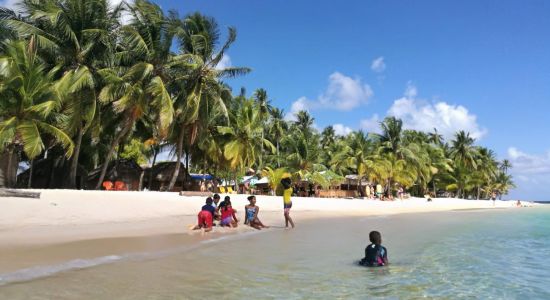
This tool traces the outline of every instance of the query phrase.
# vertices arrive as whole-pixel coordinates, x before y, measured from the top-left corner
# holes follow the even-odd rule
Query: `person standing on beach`
[[[283,193],[283,203],[284,211],[285,223],[285,227],[288,228],[289,224],[290,223],[293,229],[295,227],[294,223],[292,219],[289,214],[292,206],[291,196],[293,191],[292,187],[292,183],[289,175],[287,174],[286,173],[281,181],[284,190]]]

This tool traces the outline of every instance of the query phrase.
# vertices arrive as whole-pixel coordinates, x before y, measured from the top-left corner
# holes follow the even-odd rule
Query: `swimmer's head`
[[[251,195],[252,196],[248,196],[247,198],[249,202],[253,205],[256,203],[256,199],[255,196]]]
[[[376,245],[380,245],[382,242],[381,234],[377,231],[371,231],[369,234],[369,238],[370,242]]]
[[[213,195],[214,202],[216,202],[217,203],[220,199],[220,195],[216,193],[216,194]]]

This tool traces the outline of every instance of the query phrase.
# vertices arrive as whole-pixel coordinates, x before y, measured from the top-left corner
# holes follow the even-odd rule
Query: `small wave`
[[[14,272],[1,274],[0,277],[0,286],[5,285],[9,283],[22,282],[49,276],[53,275],[57,273],[71,270],[88,268],[96,266],[110,263],[121,260],[124,256],[114,255],[110,255],[108,256],[104,256],[91,259],[76,259],[55,265],[45,266],[40,266],[23,269]]]
[[[110,255],[86,259],[76,259],[53,265],[39,266],[22,269],[12,272],[0,274],[0,287],[8,284],[29,281],[54,275],[58,273],[95,267],[121,261],[134,260],[156,259],[200,248],[202,245],[218,243],[227,240],[236,240],[260,233],[260,231],[251,231],[249,232],[240,233],[229,235],[225,235],[205,240],[189,246],[180,246],[153,252],[138,252],[115,255]]]

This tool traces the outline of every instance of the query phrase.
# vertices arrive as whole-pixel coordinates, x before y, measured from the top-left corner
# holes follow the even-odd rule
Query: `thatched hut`
[[[159,191],[164,191],[167,189],[175,169],[177,162],[159,162],[153,167],[145,170],[145,174],[143,180],[143,187],[150,190]],[[180,162],[180,170],[173,189],[170,191],[177,192],[184,190],[188,190],[189,183],[191,179],[190,175],[188,174],[184,164]]]
[[[120,181],[124,182],[127,190],[135,191],[139,190],[140,186],[140,180],[143,174],[143,170],[134,160],[118,159],[120,160],[112,161],[109,165],[104,180],[107,181]],[[93,189],[98,182],[101,171],[101,166],[88,173],[86,185],[87,189]]]
[[[17,186],[20,188],[25,188],[29,187],[29,180],[31,181],[30,187],[37,189],[50,189],[67,188],[69,183],[70,166],[70,162],[62,157],[52,157],[49,158],[36,160],[32,163],[32,171],[30,167],[18,175]],[[77,168],[76,185],[76,189],[84,189],[87,178],[87,173],[85,169],[80,166]],[[32,180],[30,177],[32,173]]]

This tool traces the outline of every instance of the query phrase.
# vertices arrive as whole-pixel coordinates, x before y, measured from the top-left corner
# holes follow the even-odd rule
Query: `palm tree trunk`
[[[279,154],[280,156],[279,149],[279,142],[278,138],[276,143],[277,149],[277,167],[280,168],[280,159]]]
[[[13,161],[14,151],[13,147],[9,147],[8,154],[8,160],[6,174],[6,186],[10,188],[14,188],[16,184],[16,172],[13,172],[14,163]],[[18,162],[15,163],[18,164]]]
[[[33,172],[34,160],[31,159],[30,164],[29,174],[29,178],[28,182],[27,187],[28,188],[30,189],[32,186],[32,180]]]
[[[257,171],[259,170],[260,172],[263,168],[263,151],[264,135],[264,131],[263,124],[262,124],[261,141],[260,157],[259,162],[259,167]]]
[[[138,191],[141,191],[143,187],[143,181],[145,173],[145,169],[144,171],[143,169],[140,175],[138,189]]]
[[[77,135],[75,146],[71,162],[69,178],[69,187],[73,189],[76,189],[76,179],[78,167],[79,155],[80,150],[84,131],[82,128],[80,128]]]
[[[176,163],[172,177],[168,186],[168,187],[167,191],[171,191],[173,188],[179,175],[181,160],[183,149],[183,143],[185,130],[185,126],[180,127],[180,132],[178,137],[177,150],[177,158]]]
[[[153,178],[153,170],[155,166],[158,153],[158,150],[156,149],[154,149],[154,156],[150,171],[150,173],[148,179],[148,189],[151,190]]]
[[[12,188],[12,180],[11,176],[12,176],[11,172],[12,164],[12,156],[13,151],[10,146],[8,152],[8,157],[6,170],[5,179],[5,183],[6,187],[11,188]]]
[[[124,135],[128,132],[130,128],[130,124],[127,124],[115,137],[112,142],[109,150],[102,166],[102,169],[97,183],[95,189],[98,190],[100,189],[104,179],[111,159],[115,151],[116,146],[120,143],[120,141]]]

